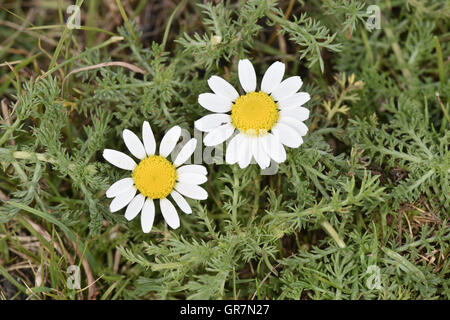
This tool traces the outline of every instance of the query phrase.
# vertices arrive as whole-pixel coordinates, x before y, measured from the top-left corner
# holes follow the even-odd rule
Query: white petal
[[[220,113],[227,112],[231,110],[232,102],[228,99],[218,95],[211,93],[204,93],[199,95],[198,99],[198,103],[204,108],[210,111]]]
[[[167,157],[173,150],[180,137],[181,133],[181,129],[179,126],[175,126],[168,130],[161,141],[159,150],[159,154],[164,157]]]
[[[127,170],[134,170],[137,164],[135,162],[132,158],[125,154],[121,152],[115,150],[109,149],[104,149],[103,154],[104,159],[119,168]]]
[[[131,131],[127,129],[126,128],[123,132],[123,137],[125,144],[132,155],[139,159],[143,160],[146,156],[146,153],[143,145],[139,138]]]
[[[303,142],[303,140],[299,133],[293,128],[283,123],[278,122],[276,126],[272,128],[272,130],[273,134],[279,138],[281,143],[291,148],[298,148]]]
[[[299,121],[304,121],[308,119],[310,114],[310,112],[307,108],[301,107],[294,107],[292,108],[280,110],[280,117],[290,117],[294,118]]]
[[[141,226],[144,233],[149,233],[151,230],[153,225],[155,214],[155,208],[153,200],[149,198],[147,198],[143,206],[141,214]]]
[[[175,186],[175,189],[180,193],[185,196],[190,198],[199,200],[203,200],[207,199],[208,195],[206,191],[202,187],[195,185],[186,184],[181,182],[177,182]]]
[[[235,129],[235,128],[231,123],[227,123],[229,124],[226,124],[216,128],[208,133],[204,138],[203,142],[204,142],[205,146],[214,146],[221,143],[226,140],[234,133]]]
[[[193,173],[181,173],[183,174],[178,174],[177,179],[179,181],[188,184],[193,184],[197,185],[205,183],[207,181],[207,177],[205,175]]]
[[[261,84],[261,91],[262,91],[268,94],[272,93],[280,84],[285,72],[285,64],[278,61],[276,61],[267,69],[263,77]]]
[[[280,117],[280,122],[289,126],[297,131],[300,135],[300,136],[304,136],[307,134],[308,130],[308,128],[303,122],[291,117],[285,117]]]
[[[302,85],[302,81],[300,77],[299,76],[295,76],[286,79],[280,83],[280,84],[272,93],[272,97],[273,97],[275,101],[279,101],[284,100],[290,97],[300,89]]]
[[[204,132],[209,132],[214,129],[224,124],[232,122],[231,121],[231,116],[227,114],[220,113],[216,113],[214,114],[210,114],[203,117],[196,121],[195,122],[194,124],[197,129]]]
[[[252,154],[259,166],[263,169],[267,168],[270,164],[270,158],[266,152],[263,147],[263,141],[266,137],[267,135],[260,137],[256,138],[256,137],[250,139],[251,143],[251,148]]]
[[[178,154],[173,164],[177,167],[179,166],[188,160],[191,156],[195,150],[197,143],[197,139],[193,138],[186,143]]]
[[[115,212],[123,208],[130,203],[130,202],[134,197],[137,191],[136,188],[132,187],[125,192],[120,194],[116,197],[114,198],[110,204],[110,210],[111,212]]]
[[[286,159],[286,154],[285,150],[278,137],[273,135],[274,134],[267,134],[265,138],[262,142],[263,147],[266,152],[270,157],[271,158],[278,163],[283,163]]]
[[[238,148],[239,152],[238,157],[238,163],[240,168],[244,168],[248,166],[250,164],[252,156],[250,148],[250,139],[252,139],[244,134],[242,134],[241,139],[240,137]]]
[[[190,206],[184,197],[177,192],[178,191],[173,190],[171,193],[172,198],[173,198],[176,203],[184,213],[189,214],[193,213],[192,212],[192,210]]]
[[[216,94],[224,97],[232,101],[233,101],[239,97],[239,95],[235,88],[232,85],[222,78],[218,76],[213,76],[208,79],[208,84],[212,91]]]
[[[206,175],[207,173],[207,168],[201,165],[185,165],[178,168],[177,169],[177,174],[190,173],[194,173]]]
[[[125,212],[125,218],[129,221],[130,221],[136,217],[139,213],[143,207],[145,201],[145,197],[141,194],[137,194],[129,204]]]
[[[234,164],[238,162],[239,149],[240,143],[240,139],[242,138],[242,134],[239,133],[231,139],[227,146],[226,151],[226,155],[225,162],[229,164]]]
[[[310,100],[310,96],[308,93],[304,92],[298,92],[287,98],[279,101],[276,103],[279,105],[280,109],[287,109],[301,106]]]
[[[134,183],[133,179],[128,177],[117,181],[110,186],[106,192],[106,197],[111,198],[115,197],[121,193],[126,191],[132,187]]]
[[[173,229],[177,229],[180,225],[180,220],[176,210],[172,203],[171,203],[168,199],[164,198],[160,200],[160,206],[162,214],[167,224]]]
[[[256,74],[253,66],[249,60],[247,59],[243,59],[245,60],[240,60],[238,64],[238,70],[239,80],[242,87],[246,92],[251,92],[256,90]]]
[[[148,121],[144,121],[143,126],[142,133],[145,150],[148,156],[153,155],[155,154],[156,148],[156,144],[153,132],[152,131],[151,127]]]

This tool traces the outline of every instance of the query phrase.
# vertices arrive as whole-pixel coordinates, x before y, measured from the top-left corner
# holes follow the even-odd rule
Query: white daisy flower
[[[173,150],[181,135],[181,129],[178,125],[173,127],[164,135],[159,148],[159,155],[155,155],[156,143],[152,130],[147,120],[143,124],[142,134],[143,142],[131,131],[126,128],[123,132],[123,138],[126,145],[131,154],[141,161],[137,164],[130,156],[115,150],[105,149],[102,156],[109,162],[119,168],[131,171],[131,176],[120,180],[111,185],[105,194],[109,198],[114,198],[110,205],[111,212],[115,212],[127,206],[124,217],[129,221],[133,219],[141,212],[141,224],[143,232],[147,233],[151,231],[153,225],[155,213],[155,200],[159,199],[160,208],[165,221],[173,229],[180,227],[180,219],[174,206],[168,198],[169,194],[182,211],[189,215],[193,211],[183,196],[199,200],[205,200],[209,195],[200,185],[207,181],[206,175],[207,171],[205,167],[200,165],[183,165],[191,156],[196,148],[197,140],[193,138],[186,143],[176,157],[175,161],[170,162],[167,158]]]
[[[267,168],[270,164],[270,158],[279,163],[286,161],[286,153],[283,145],[292,148],[298,148],[303,142],[302,136],[306,135],[308,129],[304,122],[309,116],[309,110],[301,106],[311,99],[307,92],[296,92],[302,87],[302,79],[298,76],[290,77],[282,81],[285,70],[285,65],[278,61],[274,63],[268,68],[263,77],[260,91],[256,91],[257,83],[255,71],[249,59],[239,60],[238,69],[239,81],[246,94],[241,96],[232,85],[219,76],[212,76],[208,81],[208,85],[214,93],[204,93],[199,95],[198,101],[201,106],[214,113],[205,116],[195,122],[195,127],[199,130],[207,133],[204,139],[205,146],[214,146],[222,143],[230,138],[234,133],[238,132],[229,142],[226,152],[226,163],[232,164],[238,163],[241,168],[248,167],[253,157],[262,169]]]

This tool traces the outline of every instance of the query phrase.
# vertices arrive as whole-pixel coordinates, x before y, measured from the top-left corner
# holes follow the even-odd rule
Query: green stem
[[[22,292],[25,294],[28,294],[27,289],[26,287],[22,285],[14,279],[2,265],[0,265],[0,274],[5,278],[11,283],[15,286]]]
[[[116,3],[119,9],[121,15],[123,19],[125,24],[131,35],[135,41],[136,45],[140,44],[139,43],[139,40],[136,35],[131,25],[124,9],[120,1],[121,0],[116,0]]]
[[[399,64],[399,66],[404,77],[409,87],[410,85],[410,80],[412,79],[411,74],[408,68],[406,68],[406,63],[403,57],[400,46],[396,40],[393,33],[392,29],[388,26],[386,22],[385,23],[385,27],[383,28],[388,39],[391,43],[391,46],[395,56]]]
[[[236,230],[238,228],[237,221],[237,205],[239,193],[239,187],[238,189],[239,180],[236,171],[237,171],[235,166],[233,166],[233,174],[234,178],[233,185],[233,197],[232,216],[232,222]]]
[[[62,229],[71,240],[79,246],[81,252],[86,251],[86,257],[89,263],[93,267],[94,271],[98,269],[98,264],[93,256],[87,248],[87,247],[79,238],[79,236],[74,233],[66,226],[61,222],[48,213],[44,212],[20,203],[15,202],[10,200],[7,203],[12,206],[30,213],[46,220]]]
[[[340,248],[345,248],[346,246],[344,242],[339,236],[337,232],[329,222],[325,219],[320,222],[322,226],[331,237],[333,238]]]
[[[447,82],[447,73],[446,73],[444,68],[443,57],[439,40],[437,36],[434,36],[436,51],[437,56],[438,68],[439,76],[441,85],[444,86]]]
[[[123,39],[123,37],[119,37],[113,36],[115,37],[112,37],[106,41],[98,45],[93,47],[86,50],[80,54],[71,58],[52,68],[45,73],[39,78],[38,79],[44,78],[50,74],[51,74],[56,71],[68,64],[78,59],[88,55],[93,51],[107,46],[113,43],[124,40]]]
[[[181,7],[185,4],[187,0],[183,0],[178,4],[170,16],[167,23],[164,34],[161,46],[162,46],[162,50],[164,51],[167,40],[172,22],[174,17]]]
[[[2,146],[5,142],[9,140],[10,138],[11,133],[13,132],[20,123],[20,121],[21,120],[17,119],[16,120],[11,126],[7,128],[3,135],[0,139],[0,146]]]

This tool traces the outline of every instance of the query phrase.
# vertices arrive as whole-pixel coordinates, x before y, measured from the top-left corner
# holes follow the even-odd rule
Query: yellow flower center
[[[239,97],[232,106],[231,117],[233,125],[242,132],[258,135],[267,133],[277,122],[279,118],[278,106],[273,99],[267,94],[263,92],[251,92]]]
[[[175,166],[165,158],[161,156],[156,156],[152,155],[142,160],[132,173],[132,177],[136,187],[144,196],[154,199],[159,199],[167,197],[173,189],[176,181],[177,176]]]

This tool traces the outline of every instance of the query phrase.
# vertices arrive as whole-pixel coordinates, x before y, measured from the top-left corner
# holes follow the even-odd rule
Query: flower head
[[[268,68],[263,77],[260,91],[256,91],[257,82],[255,71],[250,61],[246,59],[239,61],[238,70],[240,83],[246,94],[240,95],[232,85],[219,76],[212,76],[208,81],[208,85],[214,93],[206,93],[200,94],[198,100],[201,106],[214,113],[205,116],[195,122],[195,126],[198,130],[208,132],[203,141],[206,146],[212,146],[220,144],[227,140],[236,132],[238,133],[229,142],[226,152],[226,162],[230,164],[238,163],[241,168],[248,167],[253,157],[262,169],[268,168],[271,159],[279,163],[284,162],[286,158],[284,146],[297,149],[303,142],[302,136],[306,135],[308,129],[304,122],[309,116],[309,110],[301,106],[311,99],[307,92],[297,92],[302,86],[301,77],[293,76],[282,81],[285,70],[285,65],[277,61]]]
[[[113,199],[110,205],[111,212],[115,212],[127,206],[124,217],[128,220],[133,220],[141,211],[141,222],[142,230],[146,233],[150,232],[153,225],[155,210],[155,200],[159,200],[161,212],[167,224],[174,229],[179,228],[180,222],[176,209],[168,198],[169,194],[183,212],[188,214],[192,213],[191,207],[183,196],[199,200],[207,199],[207,192],[198,185],[206,182],[207,169],[200,165],[183,165],[192,155],[196,147],[197,139],[192,139],[187,142],[178,154],[175,161],[171,162],[167,158],[173,150],[181,135],[181,128],[177,126],[172,127],[164,136],[159,147],[159,155],[156,155],[156,142],[149,124],[146,120],[143,124],[142,134],[143,142],[131,131],[126,128],[123,132],[123,137],[125,144],[132,155],[140,160],[138,164],[129,156],[121,152],[109,149],[104,150],[103,157],[112,164],[122,169],[131,171],[131,176],[115,182],[106,192],[106,196]]]

